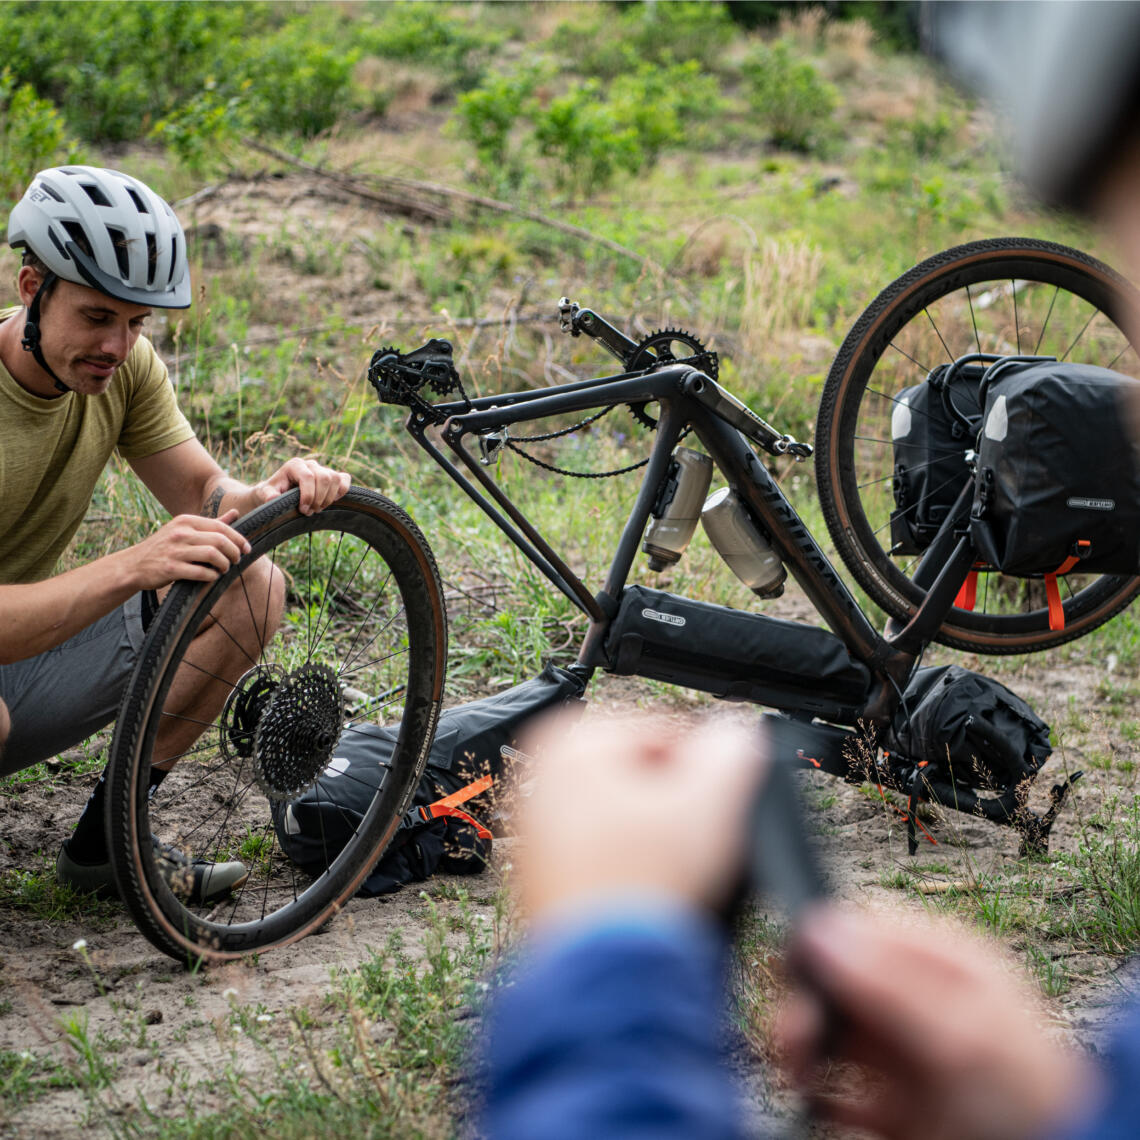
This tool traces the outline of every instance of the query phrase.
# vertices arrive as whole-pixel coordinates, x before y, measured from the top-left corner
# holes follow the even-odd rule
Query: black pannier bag
[[[922,384],[903,390],[892,400],[891,431],[894,464],[892,486],[895,508],[890,517],[891,554],[921,554],[930,545],[971,475],[966,453],[974,448],[976,422],[980,419],[979,382],[984,370],[976,365],[958,366],[942,365],[932,371]],[[948,400],[959,414],[955,416],[947,405]]]
[[[521,728],[538,713],[581,698],[585,684],[577,674],[549,664],[540,675],[504,692],[442,712],[424,773],[394,837],[358,893],[367,898],[397,890],[402,883],[422,881],[434,873],[479,873],[490,854],[492,835],[505,818],[497,796],[510,766],[501,749],[514,747]],[[371,724],[353,724],[344,729],[331,761],[314,786],[288,804],[272,804],[274,825],[282,850],[302,871],[319,875],[347,842],[371,802],[393,752],[398,729]]]
[[[905,690],[904,699],[882,743],[883,749],[927,766],[931,779],[938,775],[960,786],[1003,792],[1034,776],[1050,755],[1049,728],[1022,699],[996,681],[955,665],[919,668]]]
[[[850,655],[842,640],[824,629],[685,598],[640,586],[629,586],[622,592],[619,610],[607,633],[604,649],[609,673],[637,675],[708,692],[725,699],[750,702],[808,713],[849,725],[860,715],[870,686],[868,667]]]
[[[1140,398],[1134,379],[1098,366],[1053,362],[1023,363],[1011,361],[992,368],[985,387],[985,410],[978,442],[977,475],[969,530],[981,558],[1007,574],[1024,576],[1065,574],[1074,569],[1088,573],[1134,574],[1140,571],[1140,478],[1124,400]]]

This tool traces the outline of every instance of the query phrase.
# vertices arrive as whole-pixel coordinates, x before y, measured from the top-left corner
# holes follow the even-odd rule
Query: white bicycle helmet
[[[124,302],[167,308],[187,308],[193,300],[183,231],[171,207],[143,183],[118,171],[85,166],[64,166],[40,171],[10,214],[7,240],[12,247],[27,247],[56,277],[96,289]]]

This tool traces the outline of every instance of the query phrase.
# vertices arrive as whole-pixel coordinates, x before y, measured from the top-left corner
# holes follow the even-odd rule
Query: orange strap
[[[973,611],[976,602],[977,580],[977,570],[970,570],[967,575],[954,601],[954,606],[963,610]]]
[[[492,839],[492,833],[469,814],[457,806],[476,796],[491,787],[493,783],[493,776],[489,773],[439,800],[418,809],[421,817],[425,822],[434,819],[446,816],[457,818],[472,825],[481,839],[488,840]]]
[[[1073,569],[1081,560],[1078,555],[1071,555],[1053,572],[1044,576],[1049,618],[1048,622],[1050,630],[1059,631],[1064,629],[1064,613],[1057,580],[1058,576],[1063,576]],[[1088,540],[1079,540],[1077,544],[1078,548],[1085,548],[1091,545]]]
[[[887,798],[881,784],[875,784],[883,803],[895,811],[904,821],[912,817],[912,813],[903,810]],[[917,817],[913,816],[914,822],[931,844],[937,846],[938,841]],[[924,761],[919,767],[926,766]]]
[[[492,834],[489,830],[462,809],[447,804],[443,799],[427,806],[422,806],[418,809],[421,816],[426,822],[430,820],[447,816],[456,818],[472,826],[481,840],[492,840]]]
[[[472,783],[435,802],[432,806],[453,807],[463,803],[491,787],[493,783],[493,776],[488,773]]]

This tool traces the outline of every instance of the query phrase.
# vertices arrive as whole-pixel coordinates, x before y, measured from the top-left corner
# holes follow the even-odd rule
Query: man
[[[0,312],[0,776],[19,770],[74,745],[113,720],[150,619],[167,587],[179,578],[210,582],[250,552],[249,544],[231,525],[239,516],[295,486],[305,513],[321,510],[346,492],[350,477],[309,460],[291,459],[261,483],[249,486],[228,477],[200,444],[177,405],[167,371],[142,331],[155,308],[187,308],[192,298],[184,234],[170,206],[140,181],[113,170],[69,165],[40,172],[9,216],[8,243],[24,252],[17,280],[19,307]],[[248,652],[272,636],[281,612],[283,588],[279,573],[257,562],[243,576],[244,592],[227,591],[195,641],[168,697],[151,783],[157,784],[217,712],[226,689],[216,681],[239,678]],[[60,575],[57,561],[86,514],[99,475],[115,449],[173,518],[143,541]],[[102,777],[56,864],[59,879],[81,889],[107,891],[115,887],[104,836],[104,781]],[[159,866],[182,884],[192,879],[191,902],[209,902],[237,888],[248,874],[241,862],[209,863],[163,846]]]

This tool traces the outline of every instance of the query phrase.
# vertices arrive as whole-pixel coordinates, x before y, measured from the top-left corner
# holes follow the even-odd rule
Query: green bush
[[[398,2],[370,6],[370,19],[359,26],[353,40],[363,53],[383,58],[426,65],[443,74],[447,80],[444,86],[456,90],[467,90],[478,85],[486,72],[488,64],[503,42],[502,34],[480,26],[466,15],[467,9],[436,3]]]
[[[351,76],[359,51],[349,42],[350,18],[333,5],[297,6],[251,3],[202,4],[180,0],[164,4],[150,0],[65,3],[48,1],[0,4],[0,57],[9,60],[14,77],[60,107],[72,128],[88,141],[109,142],[139,139],[159,120],[172,121],[205,92],[212,93],[212,111],[239,100],[253,129],[311,136],[331,126],[352,103]]]
[[[66,136],[66,125],[60,113],[50,101],[39,97],[29,84],[18,84],[9,67],[5,67],[0,73],[0,209],[5,214],[18,199],[35,173],[48,166],[77,160],[76,144]]]
[[[516,189],[527,180],[528,162],[535,157],[548,160],[548,178],[559,190],[585,195],[609,186],[621,173],[636,174],[651,168],[665,151],[687,143],[690,126],[710,120],[722,103],[716,81],[691,62],[658,67],[642,62],[634,71],[617,76],[608,86],[596,78],[574,83],[562,94],[543,100],[535,94],[545,73],[539,68],[486,78],[480,86],[457,99],[453,130],[474,145],[482,182],[498,189]]]
[[[452,120],[452,129],[474,147],[483,183],[494,189],[514,189],[522,183],[526,172],[525,156],[514,143],[512,136],[538,81],[538,72],[528,70],[509,75],[498,74],[487,77],[480,86],[459,96]]]
[[[818,71],[807,61],[794,59],[786,43],[778,42],[770,47],[758,46],[742,66],[742,73],[748,84],[748,100],[776,146],[806,152],[820,149],[834,132],[831,118],[840,101],[836,89],[819,75]]]
[[[724,5],[694,0],[673,0],[667,3],[631,3],[582,6],[583,15],[559,26],[550,40],[550,48],[564,58],[577,73],[590,77],[608,79],[648,63],[664,66],[690,60],[705,70],[720,68],[723,51],[734,36],[733,24]]]

